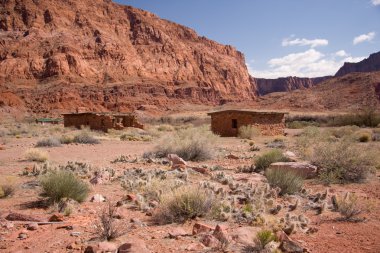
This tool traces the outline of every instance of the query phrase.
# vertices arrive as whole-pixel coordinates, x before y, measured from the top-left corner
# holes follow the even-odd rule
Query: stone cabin
[[[211,116],[211,128],[212,132],[223,137],[236,137],[238,134],[238,129],[243,126],[251,125],[259,129],[262,135],[272,136],[279,135],[283,135],[285,128],[285,115],[288,113],[282,112],[269,112],[249,110],[222,110],[208,113],[209,116]]]
[[[71,113],[63,114],[64,120],[64,127],[74,127],[79,128],[83,126],[87,126],[94,130],[100,130],[106,132],[110,129],[122,130],[127,127],[131,127],[143,129],[143,125],[138,122],[136,115],[132,114],[101,113],[87,112],[82,113]]]

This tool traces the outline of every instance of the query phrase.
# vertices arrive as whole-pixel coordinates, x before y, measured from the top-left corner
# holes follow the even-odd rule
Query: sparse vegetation
[[[0,185],[0,198],[5,198],[11,196],[15,191],[15,186],[11,184],[2,184],[4,185]]]
[[[101,142],[93,136],[90,132],[86,130],[82,130],[80,133],[74,136],[73,141],[74,143],[83,144],[98,144]]]
[[[28,149],[25,154],[25,158],[29,161],[40,162],[44,162],[48,160],[48,154],[45,152],[38,149]]]
[[[362,220],[356,217],[364,211],[368,211],[368,205],[366,205],[365,201],[361,201],[358,196],[353,193],[346,193],[345,195],[337,198],[337,210],[345,221],[360,221]]]
[[[271,230],[261,230],[263,231],[259,231],[256,235],[255,242],[256,242],[256,246],[261,250],[265,248],[265,246],[271,242],[276,240],[276,236],[274,234]]]
[[[48,197],[51,203],[59,202],[62,198],[67,198],[75,200],[79,202],[83,202],[86,198],[89,192],[89,188],[87,184],[74,175],[71,171],[63,170],[59,170],[57,171],[51,171],[40,179],[40,181],[43,191],[42,195]]]
[[[176,154],[185,160],[198,161],[202,161],[207,160],[213,157],[214,153],[214,145],[216,137],[215,135],[211,133],[208,129],[204,128],[190,128],[180,130],[165,136],[160,140],[154,151],[154,154],[159,157],[165,157],[169,154]]]
[[[325,142],[317,144],[314,148],[311,158],[312,163],[320,169],[320,178],[323,182],[328,183],[360,182],[366,179],[370,173],[374,170],[375,165],[375,161],[370,152],[363,150],[363,148],[352,145],[350,142],[344,141],[338,142]]]
[[[241,126],[238,130],[238,137],[242,138],[243,139],[251,139],[260,135],[260,130],[251,125],[247,125],[245,126]]]
[[[60,139],[61,144],[69,144],[74,143],[74,137],[72,136],[66,135],[62,135]]]
[[[263,171],[270,166],[270,164],[277,162],[288,162],[289,160],[290,159],[283,155],[283,154],[280,150],[274,149],[256,158],[255,162],[256,170],[257,171]]]
[[[218,202],[214,195],[198,187],[184,186],[162,195],[160,199],[160,204],[156,213],[154,213],[154,219],[157,223],[162,224],[166,224],[176,222],[181,222],[198,217],[202,217],[206,216],[216,207]]]
[[[100,215],[98,221],[96,225],[96,231],[95,233],[99,239],[109,241],[119,237],[120,236],[126,233],[125,232],[125,231],[115,218],[117,214],[117,208],[113,204],[109,202]]]
[[[59,139],[52,137],[48,137],[50,138],[47,138],[40,140],[36,143],[36,147],[57,147],[61,146],[61,141]]]
[[[281,195],[288,194],[293,194],[298,192],[302,189],[303,185],[303,178],[291,171],[280,169],[267,169],[265,173],[266,178],[267,177],[269,184],[273,187],[279,187],[281,190],[279,194]]]

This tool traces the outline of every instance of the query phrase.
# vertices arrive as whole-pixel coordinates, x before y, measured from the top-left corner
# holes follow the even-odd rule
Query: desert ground
[[[380,188],[379,173],[380,141],[378,128],[345,126],[341,127],[305,126],[287,128],[284,136],[261,136],[253,130],[238,137],[223,138],[210,133],[210,123],[206,117],[199,119],[197,115],[187,120],[164,120],[146,123],[144,130],[128,129],[118,131],[112,130],[107,133],[67,128],[62,125],[38,125],[34,123],[9,121],[2,122],[0,128],[0,185],[2,189],[0,203],[0,252],[115,252],[122,245],[118,252],[310,252],[316,253],[335,252],[380,252]],[[269,168],[260,169],[259,158],[274,150],[281,154],[279,161],[308,161],[310,166],[316,165],[317,171],[310,171],[313,175],[304,179],[293,171],[291,180],[283,173],[277,181],[269,180]],[[84,195],[64,189],[58,200],[47,186],[47,181],[55,185],[66,182],[64,176],[52,183],[51,177],[65,171],[87,187]],[[347,163],[357,165],[349,176],[338,177],[323,172],[327,165],[340,169],[351,168]],[[168,159],[167,153],[177,153],[185,159]],[[332,157],[322,157],[327,163],[321,162],[321,146]],[[76,136],[82,136],[81,141],[76,141]],[[343,152],[338,148],[347,147]]]

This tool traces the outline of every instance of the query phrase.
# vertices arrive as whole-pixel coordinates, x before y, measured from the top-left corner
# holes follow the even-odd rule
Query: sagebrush
[[[154,152],[157,156],[161,157],[165,157],[169,154],[176,154],[185,160],[192,161],[202,161],[210,159],[214,156],[214,153],[216,136],[213,134],[207,128],[199,127],[195,128],[182,129],[164,136],[159,142],[157,146],[155,147]]]
[[[255,170],[258,172],[263,171],[270,166],[270,164],[277,162],[286,162],[291,161],[279,150],[275,149],[270,151],[269,151],[260,156],[255,159],[255,166],[256,166]]]
[[[79,202],[83,202],[87,197],[89,192],[89,188],[87,184],[77,177],[73,172],[65,170],[59,170],[57,171],[51,171],[47,174],[40,178],[40,182],[43,190],[42,195],[49,198],[50,202],[55,203],[59,202],[61,199],[66,198],[75,200]]]
[[[267,169],[265,173],[266,178],[267,177],[269,184],[273,187],[279,187],[281,190],[279,194],[281,195],[288,194],[293,194],[298,192],[302,189],[303,185],[303,178],[291,171],[286,170],[282,169]]]
[[[160,199],[160,203],[157,211],[155,212],[153,217],[156,222],[160,224],[167,224],[176,222],[180,223],[198,217],[204,217],[211,213],[212,210],[218,206],[218,202],[215,196],[209,192],[202,188],[198,187],[184,186],[162,195]]]

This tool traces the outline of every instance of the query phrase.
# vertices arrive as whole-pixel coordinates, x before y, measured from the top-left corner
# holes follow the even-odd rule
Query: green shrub
[[[266,178],[267,177],[269,184],[273,187],[277,187],[281,188],[280,195],[289,194],[293,194],[298,192],[302,189],[303,185],[303,178],[291,171],[290,171],[283,169],[267,169],[265,173]]]
[[[52,137],[48,138],[46,138],[38,141],[36,145],[36,147],[56,147],[61,146],[61,143],[59,139]]]
[[[82,144],[99,144],[100,142],[99,140],[92,136],[89,132],[84,130],[85,131],[82,131],[78,134],[74,136],[73,142],[75,143]]]
[[[83,202],[86,198],[89,192],[89,188],[88,185],[75,176],[71,171],[61,170],[57,170],[59,171],[54,171],[49,173],[42,177],[40,181],[43,191],[42,195],[48,197],[52,203],[58,203],[62,198],[67,198],[75,200],[79,202]]]
[[[245,126],[241,126],[238,130],[238,137],[244,139],[252,139],[252,138],[260,135],[260,130],[251,125],[247,125]]]
[[[287,157],[283,155],[283,154],[280,150],[274,149],[256,158],[255,163],[256,168],[255,170],[259,172],[259,171],[263,171],[270,166],[270,164],[277,162],[286,162],[291,161]]]
[[[42,151],[38,149],[28,149],[25,154],[25,156],[28,161],[43,162],[47,161],[48,159],[48,155],[47,153]]]
[[[349,142],[343,141],[338,142],[325,142],[317,144],[313,149],[313,153],[311,157],[311,162],[319,168],[320,172],[320,178],[323,182],[328,183],[360,182],[366,179],[370,173],[374,170],[375,164],[375,160],[370,152],[368,152],[361,147],[358,147]]]
[[[181,187],[172,191],[161,196],[160,200],[160,204],[157,211],[153,217],[156,222],[160,224],[167,224],[175,222],[185,222],[186,220],[193,219],[197,217],[204,217],[211,213],[218,205],[218,202],[214,195],[207,192],[203,189],[198,187],[192,187]]]
[[[263,231],[259,231],[256,235],[256,239],[255,240],[257,247],[261,248],[259,249],[264,249],[266,245],[270,243],[271,242],[276,240],[276,237],[274,233],[270,230],[261,230]]]
[[[214,154],[214,147],[216,136],[209,131],[208,129],[199,127],[197,128],[191,128],[179,130],[163,137],[155,148],[153,152],[158,157],[165,157],[169,154],[176,154],[185,160],[196,161],[202,161],[207,160],[212,158]]]

